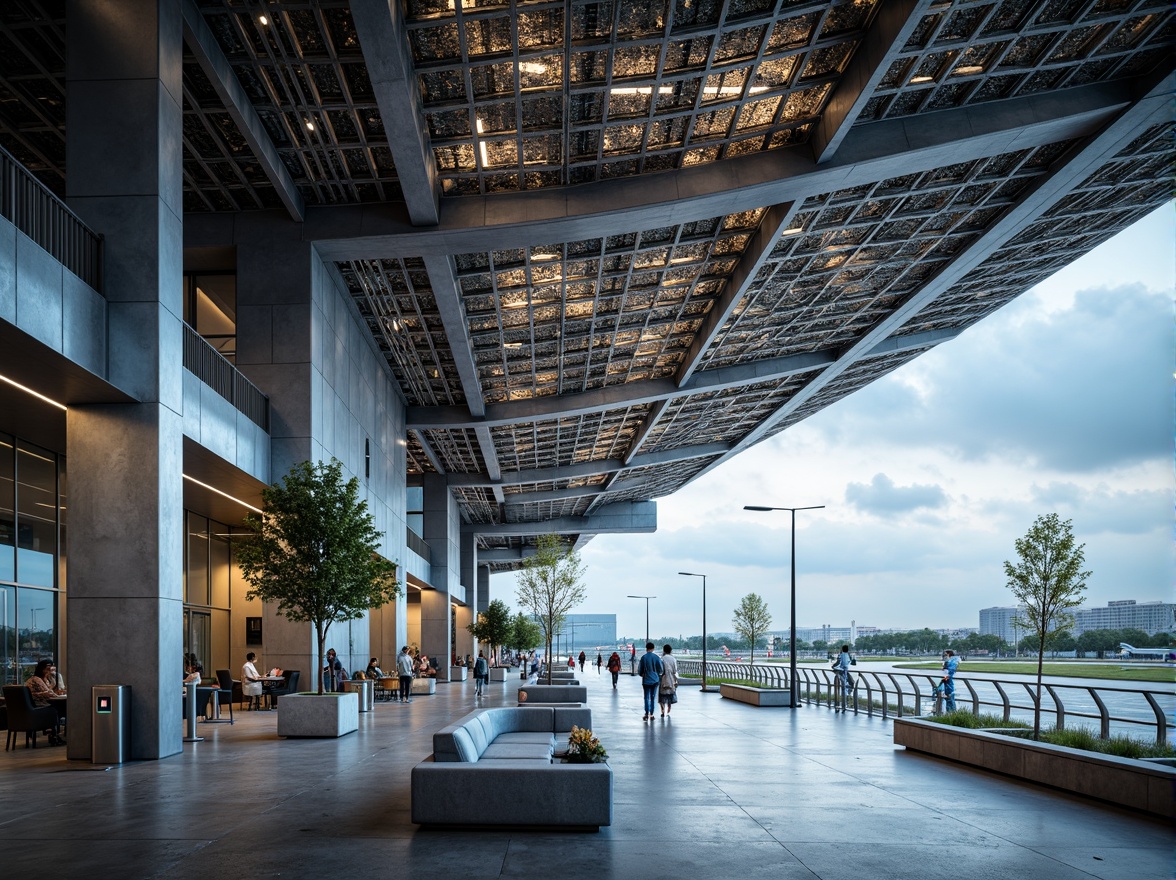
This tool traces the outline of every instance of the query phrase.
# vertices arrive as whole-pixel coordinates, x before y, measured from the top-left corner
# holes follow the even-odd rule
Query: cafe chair
[[[227,703],[230,716],[230,724],[233,724],[233,682],[230,670],[216,670],[215,673],[218,683],[218,693],[219,705],[223,708]]]
[[[269,691],[275,706],[277,705],[277,697],[289,694],[297,693],[299,684],[300,674],[300,670],[287,670],[285,673],[285,680]]]
[[[38,732],[50,729],[57,730],[58,714],[52,707],[38,707],[34,705],[29,689],[22,685],[4,685],[3,690],[8,718],[8,732],[6,740],[6,752],[15,747],[16,732],[26,732],[26,749],[31,734],[32,746],[36,749]]]

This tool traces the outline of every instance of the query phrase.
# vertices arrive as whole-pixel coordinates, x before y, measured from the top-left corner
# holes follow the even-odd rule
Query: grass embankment
[[[1046,662],[1043,666],[1043,675],[1058,677],[1091,678],[1125,681],[1137,681],[1171,683],[1176,679],[1173,669],[1147,666],[1124,668],[1120,665],[1111,663],[1099,664],[1056,662]],[[1010,661],[967,661],[961,664],[956,675],[963,675],[970,671],[987,673],[1037,675],[1036,662]],[[897,668],[939,670],[942,665],[940,661],[895,664]]]
[[[1040,737],[1041,742],[1125,758],[1176,758],[1176,748],[1169,744],[1152,743],[1121,735],[1116,735],[1104,740],[1087,728],[1078,728],[1059,730],[1049,728],[1042,731]],[[1031,724],[1014,720],[1004,721],[1002,717],[988,714],[975,715],[964,709],[924,719],[930,721],[968,729],[992,728],[1026,730],[1031,729]]]

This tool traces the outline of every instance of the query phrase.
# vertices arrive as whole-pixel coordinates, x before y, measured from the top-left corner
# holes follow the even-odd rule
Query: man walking
[[[663,668],[662,660],[654,653],[654,646],[653,642],[646,642],[646,650],[638,664],[638,673],[641,677],[643,692],[645,713],[642,721],[653,719],[653,709],[656,704]]]
[[[404,646],[396,661],[399,683],[399,700],[406,704],[411,702],[411,688],[413,677],[413,659],[408,646]]]
[[[949,649],[944,652],[943,670],[945,670],[944,687],[946,702],[946,712],[952,712],[956,710],[954,676],[960,661],[954,654],[953,650]]]

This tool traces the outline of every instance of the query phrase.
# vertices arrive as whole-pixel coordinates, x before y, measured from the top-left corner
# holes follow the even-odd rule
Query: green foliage
[[[508,648],[518,651],[530,651],[540,644],[543,638],[541,629],[534,620],[521,612],[518,612],[512,621],[511,632],[508,640],[504,643]]]
[[[305,462],[294,465],[281,481],[263,490],[263,513],[245,517],[245,525],[255,533],[234,545],[236,559],[249,588],[247,598],[276,603],[278,613],[291,621],[313,623],[318,643],[318,668],[322,668],[326,636],[332,622],[361,618],[365,612],[393,600],[401,591],[395,576],[396,565],[379,555],[380,537],[365,501],[359,499],[358,479],[343,480],[341,463],[333,458],[329,464]]]
[[[926,718],[926,720],[951,726],[970,729],[993,728],[1028,729],[1029,725],[1023,722],[1013,720],[1005,721],[1001,716],[989,714],[976,715],[965,709],[957,709],[957,710]]]
[[[545,647],[549,684],[551,676],[551,646],[554,635],[561,630],[566,614],[586,598],[586,589],[583,582],[583,566],[578,554],[570,550],[557,535],[540,535],[537,540],[537,553],[525,560],[518,577],[516,595],[519,605],[533,613],[539,625]]]
[[[1176,748],[1169,744],[1161,744],[1145,742],[1131,737],[1120,735],[1103,740],[1093,731],[1087,728],[1075,728],[1064,730],[1050,730],[1042,733],[1040,740],[1051,744],[1101,753],[1119,757],[1136,759],[1147,758],[1176,758]]]
[[[1089,571],[1084,571],[1084,545],[1076,545],[1070,520],[1062,521],[1055,512],[1037,518],[1024,537],[1015,541],[1017,563],[1006,561],[1004,567],[1008,586],[1017,604],[1025,609],[1023,616],[1015,623],[1034,634],[1038,640],[1037,696],[1034,714],[1034,739],[1040,736],[1040,716],[1041,670],[1045,650],[1054,635],[1068,630],[1072,619],[1070,611],[1082,603]]]
[[[749,662],[754,662],[754,651],[761,638],[765,636],[770,626],[772,617],[762,597],[755,593],[749,593],[743,597],[735,610],[732,624],[735,631],[749,643],[751,652]]]
[[[609,755],[597,737],[595,737],[590,729],[581,728],[573,726],[569,739],[567,755],[567,763],[603,763]]]
[[[503,601],[495,599],[490,602],[486,611],[477,615],[477,619],[465,628],[480,642],[484,642],[489,644],[492,656],[496,656],[496,649],[500,646],[506,646],[510,640],[514,627],[509,608]]]

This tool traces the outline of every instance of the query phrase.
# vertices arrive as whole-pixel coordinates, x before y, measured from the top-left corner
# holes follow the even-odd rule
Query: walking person
[[[586,654],[582,649],[578,656],[578,661],[581,674],[584,670],[586,659]]]
[[[341,662],[337,657],[336,651],[332,648],[327,650],[326,661],[323,670],[323,683],[325,691],[334,692],[341,692],[343,688],[343,683],[349,679],[348,673]]]
[[[833,664],[833,668],[841,685],[841,696],[840,705],[835,705],[835,711],[844,710],[852,692],[852,681],[848,672],[852,662],[849,645],[843,645],[841,651]]]
[[[672,648],[671,644],[664,644],[661,660],[663,667],[663,672],[661,676],[658,695],[658,701],[661,707],[661,716],[664,718],[670,715],[673,704],[677,702],[676,692],[678,685],[678,674],[676,658],[672,657]]]
[[[639,661],[637,670],[642,682],[645,714],[643,716],[643,722],[652,719],[654,706],[656,702],[664,668],[661,660],[654,652],[654,646],[653,642],[646,642],[646,650]]]
[[[484,695],[484,686],[489,678],[489,667],[483,651],[479,650],[477,661],[474,662],[473,671],[475,682],[475,696],[479,697]]]
[[[603,663],[602,656],[598,651],[595,664],[599,675],[600,675]]]
[[[411,702],[411,690],[414,668],[414,659],[408,646],[404,646],[396,660],[399,688],[399,701],[406,704]]]
[[[946,712],[952,712],[956,710],[954,676],[960,661],[955,655],[953,650],[949,649],[944,651],[944,658],[942,667],[945,672],[943,684],[946,701]]]
[[[613,651],[608,661],[607,668],[611,675],[613,690],[617,689],[618,677],[621,670],[621,660],[618,652]]]

